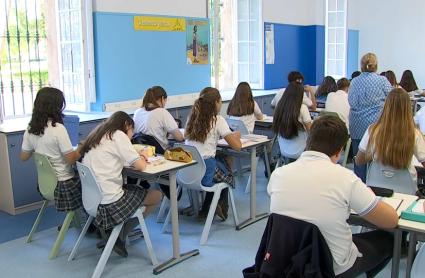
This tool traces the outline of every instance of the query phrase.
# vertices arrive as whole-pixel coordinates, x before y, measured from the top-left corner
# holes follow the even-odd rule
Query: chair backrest
[[[155,152],[159,154],[164,154],[165,151],[158,141],[157,142],[156,138],[150,135],[145,134],[141,133],[136,133],[131,140],[133,144],[141,144],[153,146],[155,147]]]
[[[416,256],[412,267],[411,274],[411,278],[421,278],[425,272],[425,245],[423,245],[420,249]]]
[[[96,216],[98,207],[102,199],[102,196],[100,188],[90,168],[87,166],[79,162],[76,162],[81,182],[82,188],[82,197],[83,205],[88,214],[94,217]]]
[[[307,133],[304,131],[298,131],[298,136],[291,139],[286,139],[279,135],[278,137],[278,141],[281,154],[284,157],[294,159],[298,159],[306,147],[307,137]]]
[[[380,187],[391,189],[395,192],[407,194],[415,194],[417,187],[413,180],[411,175],[408,169],[396,169],[392,167],[382,165],[379,161],[374,161],[369,164],[367,174],[366,185]]]
[[[48,200],[54,200],[54,192],[58,181],[56,173],[49,160],[47,156],[37,153],[33,154],[36,166],[38,179],[38,184],[39,190],[43,197]]]
[[[180,144],[175,144],[176,147],[182,147],[186,151],[191,152],[193,160],[197,161],[197,163],[189,167],[184,168],[180,170],[178,170],[176,178],[177,179],[177,183],[191,189],[199,190],[201,187],[201,181],[205,174],[206,168],[205,162],[196,147],[190,145]]]
[[[234,131],[238,131],[242,134],[240,135],[248,135],[249,133],[248,129],[247,128],[243,122],[243,121],[235,119],[226,118],[226,120],[231,130],[232,129]]]

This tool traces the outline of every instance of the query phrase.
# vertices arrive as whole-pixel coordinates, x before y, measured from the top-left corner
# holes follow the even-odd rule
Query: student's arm
[[[378,201],[377,205],[368,213],[363,216],[364,219],[380,228],[386,229],[390,229],[395,228],[398,224],[398,220],[399,218],[394,208],[387,204],[381,201]]]
[[[142,154],[141,153],[140,157],[141,158],[136,160],[130,165],[137,170],[141,171],[145,170],[145,169],[147,165],[147,156],[145,156]]]
[[[127,135],[123,132],[118,130],[114,133],[112,138],[115,143],[115,146],[122,160],[126,162],[129,165],[133,167],[137,170],[141,171],[145,170],[147,163],[147,151],[142,151],[138,153],[132,145],[130,140]]]
[[[170,133],[173,137],[175,140],[180,142],[184,141],[184,135],[179,131],[181,130],[177,129],[175,130],[170,132]]]
[[[363,151],[359,149],[357,155],[355,157],[355,161],[356,165],[363,165],[369,162],[370,160],[369,161],[366,157],[365,151],[364,153]]]
[[[239,131],[237,131],[232,133],[231,133],[224,137],[224,138],[231,148],[237,151],[238,151],[241,149],[242,145],[241,140],[240,141],[241,136]]]
[[[20,158],[22,161],[26,161],[31,157],[34,150],[34,149],[30,141],[30,136],[28,131],[29,130],[25,131],[21,148]]]
[[[20,159],[23,161],[27,161],[32,155],[32,152],[22,151],[21,151],[20,155]]]
[[[306,105],[302,104],[300,109],[300,113],[301,121],[307,133],[308,131],[309,133],[312,123],[312,119],[309,111]]]
[[[309,123],[304,123],[305,130],[308,132],[310,131],[312,124],[312,122],[307,122]]]
[[[366,153],[369,141],[369,128],[368,128],[362,138],[360,142],[358,147],[358,151],[356,155],[355,160],[356,165],[363,165],[369,162],[371,158],[369,159],[367,158]]]
[[[64,157],[65,161],[69,164],[73,164],[80,159],[81,156],[79,150],[75,150],[77,151],[73,151],[64,155]]]
[[[379,200],[371,190],[357,177],[353,173],[353,181],[351,189],[351,194],[349,202],[349,206],[360,216],[369,222],[381,228],[391,229],[397,226],[398,222],[398,216],[395,210],[389,205]]]
[[[303,87],[308,94],[308,96],[312,103],[310,107],[309,108],[313,111],[315,111],[317,107],[317,104],[315,94],[314,88],[311,86],[307,85]]]
[[[256,119],[258,120],[262,120],[264,116],[256,101],[254,101],[254,114]]]

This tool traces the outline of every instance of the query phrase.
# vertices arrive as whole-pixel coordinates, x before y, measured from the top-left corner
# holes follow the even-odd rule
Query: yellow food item
[[[134,149],[138,152],[143,151],[141,150],[146,150],[147,152],[148,157],[156,156],[155,155],[155,148],[154,146],[139,144],[133,144]]]

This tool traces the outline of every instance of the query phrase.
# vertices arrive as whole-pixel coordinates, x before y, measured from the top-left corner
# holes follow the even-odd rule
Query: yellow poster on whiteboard
[[[186,28],[186,23],[184,18],[161,17],[147,16],[134,16],[134,29],[137,31],[168,31],[181,32],[185,32]]]

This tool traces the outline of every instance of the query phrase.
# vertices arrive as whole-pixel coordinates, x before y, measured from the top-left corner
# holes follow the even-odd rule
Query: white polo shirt
[[[118,200],[123,196],[124,192],[122,188],[123,183],[122,172],[124,165],[131,165],[138,160],[140,156],[132,145],[130,139],[124,132],[117,130],[112,136],[112,140],[105,136],[101,139],[100,144],[84,155],[83,163],[89,167],[90,167],[101,189],[102,197],[101,204],[109,204]]]
[[[67,131],[63,124],[57,123],[53,127],[51,121],[48,121],[47,126],[44,130],[44,134],[40,136],[32,134],[26,130],[23,137],[22,147],[22,151],[31,153],[36,152],[47,156],[52,166],[56,173],[58,181],[65,181],[74,177],[74,172],[70,164],[66,163],[64,156],[72,152],[73,148]]]
[[[349,118],[350,106],[348,100],[348,93],[342,90],[337,90],[339,91],[329,93],[325,104],[325,111],[332,112],[336,112],[340,118],[345,123],[346,123],[348,129],[349,123]]]
[[[141,132],[141,133],[152,136],[158,141],[164,150],[168,148],[168,143],[167,134],[172,132],[178,129],[178,126],[175,120],[172,116],[166,109],[162,108],[157,108],[148,112],[144,108],[140,108],[135,111],[133,118],[135,125],[134,132],[137,133]]]
[[[328,156],[322,153],[313,151],[305,151],[297,161],[276,169],[272,174],[267,189],[271,197],[270,212],[288,216],[314,224],[319,228],[327,243],[332,254],[335,274],[340,274],[352,267],[356,259],[360,254],[352,239],[350,227],[346,221],[352,209],[361,216],[366,215],[377,205],[378,199],[374,194],[352,171],[332,162]]]
[[[241,120],[244,124],[249,132],[252,133],[253,133],[256,119],[262,117],[263,114],[262,113],[257,102],[255,100],[254,103],[254,113],[249,115],[239,116],[241,117],[233,116],[228,115],[230,119]]]
[[[415,129],[415,140],[414,151],[412,159],[412,164],[411,162],[408,168],[415,185],[417,180],[417,173],[413,162],[415,157],[420,163],[425,162],[425,141],[423,136],[419,130]],[[370,126],[366,131],[361,140],[358,147],[361,152],[366,153],[370,135],[369,132]],[[414,195],[417,191],[417,187],[411,188],[406,188],[402,186],[396,188],[391,188],[396,192]],[[371,146],[371,150],[373,153],[374,146]]]
[[[302,130],[298,130],[298,136],[290,139],[286,139],[279,135],[278,138],[279,145],[282,155],[289,158],[297,159],[305,149],[306,147],[307,136],[307,132]],[[305,104],[302,104],[300,108],[300,114],[298,118],[298,121],[303,124],[311,123],[312,121],[311,116],[307,107]]]
[[[232,133],[225,119],[221,115],[217,115],[217,119],[215,123],[208,134],[206,139],[204,143],[196,141],[186,140],[185,144],[191,145],[196,147],[200,154],[204,159],[212,157],[215,157],[218,140]]]
[[[276,94],[271,103],[272,108],[273,107],[276,107],[278,103],[282,97],[285,91],[285,87],[284,89],[279,90]],[[313,104],[310,98],[304,93],[303,98],[303,105],[304,103],[307,107],[311,107]]]

